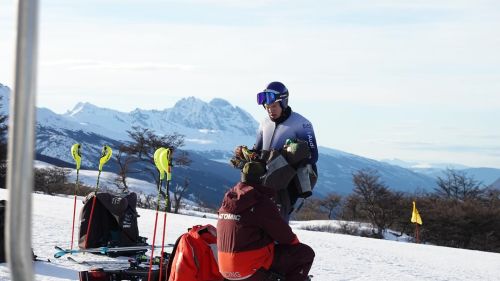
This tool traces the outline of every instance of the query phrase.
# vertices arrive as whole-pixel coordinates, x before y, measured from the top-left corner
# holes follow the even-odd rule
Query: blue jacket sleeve
[[[309,161],[307,162],[310,164],[314,164],[317,162],[318,158],[318,150],[315,136],[314,131],[312,124],[310,122],[302,124],[302,128],[297,132],[297,137],[300,139],[307,141],[308,144],[311,151],[311,157]]]

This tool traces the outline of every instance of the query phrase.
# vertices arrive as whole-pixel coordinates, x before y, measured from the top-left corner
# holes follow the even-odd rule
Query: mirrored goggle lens
[[[276,93],[270,92],[262,92],[257,94],[257,103],[260,105],[265,104],[269,104],[273,103],[277,100],[278,96]]]

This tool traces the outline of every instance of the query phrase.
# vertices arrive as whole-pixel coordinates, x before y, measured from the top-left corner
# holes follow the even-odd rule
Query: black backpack
[[[7,201],[5,200],[0,200],[0,263],[6,262],[6,249],[5,242],[6,244],[5,237],[5,227],[6,219],[7,205]],[[32,249],[32,255],[34,262],[35,260],[36,262],[37,258]]]
[[[107,193],[97,193],[96,199],[87,245],[85,245],[87,237],[87,229],[95,193],[90,193],[84,201],[84,205],[80,214],[79,248],[114,247],[121,247],[141,245],[146,245],[145,238],[139,236],[139,233],[137,221],[138,215],[136,211],[137,197],[136,193],[131,193],[123,197],[117,196]]]

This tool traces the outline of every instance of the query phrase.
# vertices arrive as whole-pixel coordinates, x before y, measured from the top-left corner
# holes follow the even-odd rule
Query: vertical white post
[[[14,93],[11,98],[8,135],[8,160],[7,187],[9,195],[7,204],[6,237],[7,260],[13,281],[30,281],[34,279],[31,248],[31,223],[33,179],[34,142],[35,138],[35,106],[36,86],[37,50],[38,0],[19,0],[18,9],[15,72]]]

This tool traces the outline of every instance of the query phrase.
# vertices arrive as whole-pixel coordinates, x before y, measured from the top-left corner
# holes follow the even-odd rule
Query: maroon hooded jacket
[[[247,278],[260,268],[269,269],[273,261],[275,242],[282,244],[296,244],[300,242],[289,226],[282,218],[275,204],[270,198],[275,194],[272,189],[259,185],[254,184],[250,185],[240,182],[225,194],[218,216],[217,231],[217,238],[219,270],[226,279],[235,280]]]

